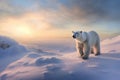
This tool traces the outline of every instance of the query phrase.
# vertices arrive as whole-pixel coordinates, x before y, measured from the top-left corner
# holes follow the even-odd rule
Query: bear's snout
[[[71,37],[76,38],[76,36],[74,35]]]

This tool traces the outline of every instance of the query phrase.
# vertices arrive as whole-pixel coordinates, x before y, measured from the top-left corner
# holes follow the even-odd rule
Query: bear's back
[[[100,41],[99,35],[94,31],[90,31],[89,33],[88,31],[89,39],[90,46],[94,46],[98,41]]]

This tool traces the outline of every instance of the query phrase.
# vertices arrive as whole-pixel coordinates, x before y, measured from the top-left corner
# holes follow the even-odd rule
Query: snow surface
[[[116,37],[103,40],[101,44],[102,46],[102,52],[107,53],[119,53],[120,51],[120,35],[118,36],[116,36]]]
[[[89,59],[87,60],[82,60],[78,55],[76,52],[73,44],[68,46],[69,45],[65,45],[49,44],[50,48],[48,50],[46,49],[41,49],[40,45],[39,43],[26,47],[29,48],[29,52],[26,52],[26,54],[18,59],[14,60],[15,61],[8,64],[5,70],[1,71],[0,76],[0,80],[120,80],[120,40],[120,36],[118,36],[113,38],[104,40],[101,42],[102,50],[102,55],[98,56],[93,56],[95,55],[91,54]],[[1,62],[4,62],[0,60],[0,66],[2,65]],[[16,46],[19,46],[18,43]],[[7,59],[4,56],[5,60]],[[18,47],[16,48],[18,49],[20,48]],[[6,52],[8,51],[6,48]],[[19,51],[23,51],[25,50],[21,50]],[[18,56],[19,56],[17,52],[16,52]],[[21,54],[21,53],[22,52],[18,53]],[[17,47],[13,47],[15,48]],[[15,50],[17,49],[13,49]],[[9,57],[8,55],[7,57]]]
[[[4,50],[1,46],[0,49],[0,72],[4,70],[7,66],[9,64],[17,60],[23,56],[24,56],[24,55],[27,51],[27,49],[23,46],[18,43],[14,40],[10,38],[2,36],[0,36],[0,45],[9,45],[9,47],[6,47]]]

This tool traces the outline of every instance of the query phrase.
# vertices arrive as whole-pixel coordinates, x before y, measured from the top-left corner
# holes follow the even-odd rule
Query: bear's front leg
[[[83,48],[78,47],[77,49],[79,54],[80,54],[81,58],[84,54],[83,51]]]
[[[90,52],[90,47],[88,43],[85,43],[84,46],[84,53],[82,57],[84,59],[88,59]]]

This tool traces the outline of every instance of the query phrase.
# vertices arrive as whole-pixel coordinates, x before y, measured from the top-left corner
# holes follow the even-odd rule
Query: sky
[[[80,30],[85,31],[89,31],[93,30],[98,32],[100,35],[102,39],[115,36],[118,35],[120,35],[120,8],[120,0],[0,0],[0,34],[3,35],[9,36],[18,40],[37,40],[52,39],[67,38],[71,38],[72,34],[72,31],[78,31]]]

